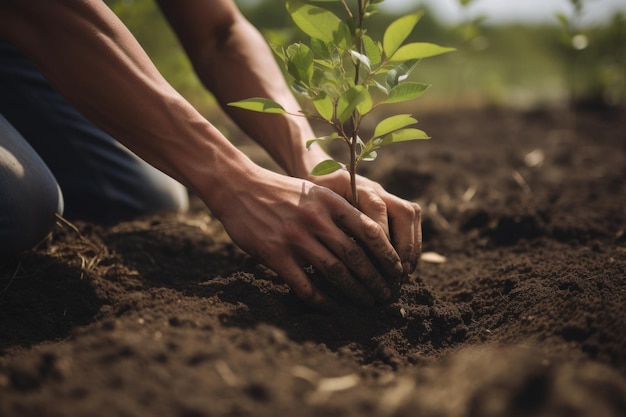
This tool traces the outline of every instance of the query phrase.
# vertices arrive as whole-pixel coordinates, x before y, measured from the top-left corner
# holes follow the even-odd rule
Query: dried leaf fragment
[[[423,252],[420,258],[421,262],[438,264],[444,263],[447,261],[446,257],[438,253],[434,252]]]

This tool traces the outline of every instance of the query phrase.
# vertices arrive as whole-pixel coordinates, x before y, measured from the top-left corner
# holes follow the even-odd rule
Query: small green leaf
[[[376,86],[376,88],[386,95],[388,95],[390,90],[390,88],[388,88],[380,83],[378,81],[374,80],[374,86]]]
[[[334,105],[333,100],[324,92],[320,92],[317,96],[313,98],[313,103],[315,107],[318,112],[325,120],[330,121],[332,120],[334,113]]]
[[[392,88],[387,99],[384,103],[397,103],[414,99],[421,96],[429,87],[429,85],[420,83],[412,82],[406,82],[395,86],[397,87]]]
[[[366,114],[372,109],[373,105],[373,101],[371,96],[368,90],[366,88],[363,93],[364,97],[362,101],[356,106],[356,110],[358,111],[360,115],[364,115]]]
[[[319,39],[311,38],[310,46],[316,58],[328,61],[332,61],[332,55],[333,49],[332,45]]]
[[[338,133],[334,132],[330,135],[316,138],[312,139],[306,141],[306,148],[309,149],[312,144],[319,142],[326,142],[334,140],[339,138],[339,137]]]
[[[391,57],[402,44],[413,30],[415,26],[422,16],[424,11],[420,11],[400,18],[391,23],[386,30],[383,37],[383,51],[387,57]]]
[[[311,96],[308,86],[303,85],[301,81],[296,81],[291,84],[291,87],[294,92],[308,98],[312,97]]]
[[[388,71],[386,78],[386,87],[388,91],[395,87],[401,82],[408,78],[408,77],[418,64],[419,60],[409,60],[398,65],[394,68]]]
[[[371,151],[366,154],[364,154],[360,155],[359,160],[366,161],[371,161],[375,160],[377,156],[377,152],[375,151]]]
[[[353,86],[348,90],[341,94],[337,102],[337,111],[336,118],[342,123],[348,120],[354,110],[369,97],[369,95],[365,87],[361,86]]]
[[[371,72],[371,66],[369,58],[365,55],[353,50],[350,50],[350,53],[356,64],[357,60],[359,62],[367,68],[368,72]]]
[[[390,59],[390,62],[404,62],[409,60],[420,59],[439,55],[450,52],[455,51],[455,48],[447,47],[443,47],[432,43],[420,42],[413,43],[410,43],[399,48]]]
[[[407,128],[409,129],[404,129],[391,133],[384,137],[381,146],[393,143],[416,140],[431,139],[423,130],[412,128]]]
[[[314,167],[311,172],[312,175],[319,176],[326,175],[336,171],[343,168],[344,166],[338,162],[333,160],[326,160],[321,162]]]
[[[382,58],[380,49],[378,45],[374,42],[372,38],[367,35],[363,35],[363,44],[366,56],[369,58],[371,65],[378,65],[381,61]]]
[[[346,24],[333,13],[326,9],[304,3],[302,0],[287,0],[286,4],[287,10],[296,25],[306,34],[312,38],[316,38],[328,43],[335,43],[341,46],[346,46],[347,36],[349,37],[349,30]]]
[[[313,66],[314,58],[313,54],[310,48],[304,44],[299,43],[290,45],[287,49],[287,59],[288,57],[287,67],[289,74],[293,76],[296,80],[308,85],[312,79],[314,70]]]
[[[283,114],[287,113],[285,109],[279,104],[273,101],[264,98],[256,97],[235,102],[228,103],[229,106],[236,107],[244,109],[258,112],[279,114]]]
[[[323,59],[315,59],[314,62],[327,69],[331,69],[335,67],[334,62],[332,61],[327,60]]]
[[[286,56],[284,48],[282,45],[274,44],[273,43],[269,45],[275,54],[283,63],[286,62]]]
[[[399,114],[387,118],[378,123],[374,131],[373,138],[381,137],[388,134],[392,132],[406,127],[407,126],[417,123],[417,120],[409,114]]]

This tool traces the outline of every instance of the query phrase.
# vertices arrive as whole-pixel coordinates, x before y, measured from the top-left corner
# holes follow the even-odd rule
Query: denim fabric
[[[185,210],[188,204],[186,190],[177,182],[141,160],[117,141],[87,120],[60,95],[56,93],[37,69],[14,47],[6,41],[0,41],[0,112],[30,144],[46,163],[58,181],[65,197],[66,217],[70,219],[77,218],[102,222],[112,222],[159,210]]]
[[[180,184],[143,161],[109,135],[88,121],[49,85],[47,81],[29,60],[16,48],[8,42],[0,40],[0,113],[9,123],[3,122],[3,135],[0,145],[10,149],[20,149],[19,155],[12,155],[18,160],[26,174],[19,182],[20,186],[13,189],[3,182],[0,194],[0,219],[8,219],[7,214],[22,209],[30,197],[16,197],[16,193],[39,187],[39,176],[43,170],[35,167],[43,160],[56,179],[62,191],[65,202],[65,218],[108,223],[128,219],[147,213],[169,210],[184,211],[188,206],[187,190]],[[0,224],[0,236],[13,226],[6,222]],[[0,161],[0,171],[7,171],[7,161]],[[0,172],[0,178],[10,178],[10,174]],[[42,159],[34,158],[32,149]],[[25,140],[30,146],[17,144]],[[15,222],[14,228],[25,227]],[[48,180],[42,180],[49,187]]]

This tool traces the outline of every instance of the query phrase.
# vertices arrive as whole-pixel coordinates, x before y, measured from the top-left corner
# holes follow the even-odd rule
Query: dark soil
[[[49,243],[0,268],[0,416],[409,416],[626,416],[626,120],[624,112],[580,113],[575,116],[552,110],[527,112],[484,109],[420,114],[420,124],[434,139],[430,141],[389,147],[369,169],[369,175],[400,196],[420,202],[424,212],[424,251],[444,255],[445,263],[423,262],[394,305],[365,310],[346,306],[332,316],[305,309],[271,273],[238,250],[210,214],[197,205],[189,214],[154,216],[107,227],[77,222],[80,234],[68,226],[60,227]]]

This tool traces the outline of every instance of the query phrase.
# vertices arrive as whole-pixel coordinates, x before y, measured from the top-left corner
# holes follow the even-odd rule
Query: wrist
[[[233,201],[242,195],[253,190],[252,180],[260,176],[263,169],[257,165],[244,154],[235,148],[230,148],[222,152],[210,163],[205,163],[192,174],[191,184],[193,184],[191,188],[202,200],[214,216],[220,219],[233,208]]]

